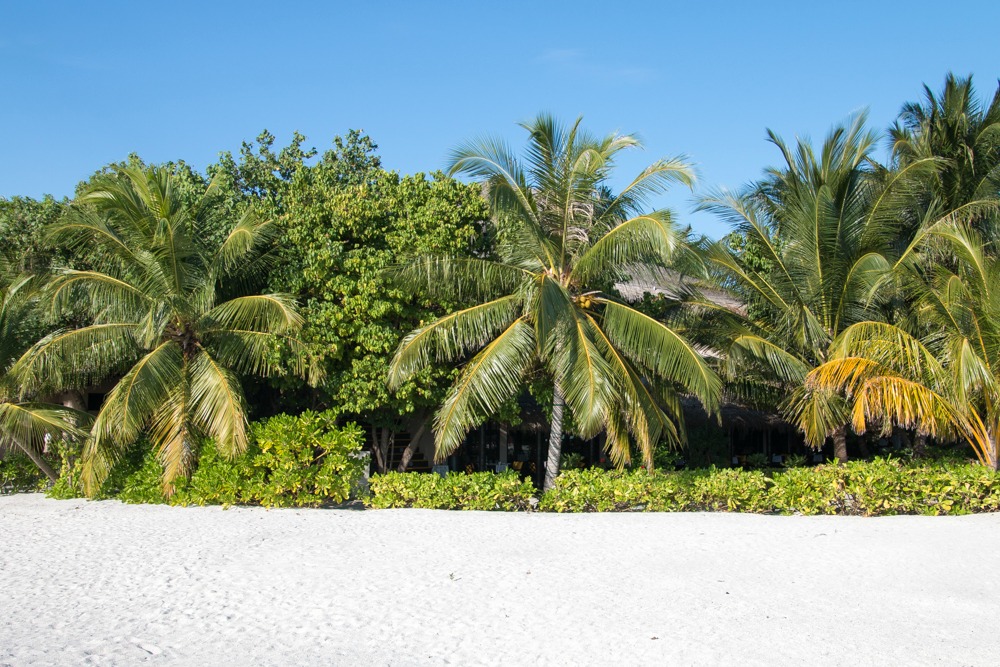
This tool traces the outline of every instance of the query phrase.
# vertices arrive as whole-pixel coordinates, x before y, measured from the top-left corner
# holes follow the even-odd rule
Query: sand
[[[54,501],[34,494],[0,497],[0,665],[719,665],[1000,665],[1000,515],[932,518],[787,517],[722,514],[549,515],[422,511],[281,510],[129,506],[114,502]]]

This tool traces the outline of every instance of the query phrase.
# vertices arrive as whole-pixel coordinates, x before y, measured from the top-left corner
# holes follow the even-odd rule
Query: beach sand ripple
[[[930,518],[787,517],[723,514],[641,514],[569,515],[423,511],[278,510],[129,506],[116,502],[54,501],[35,494],[0,497],[0,665],[636,665],[1000,665],[1000,567],[1000,515]]]

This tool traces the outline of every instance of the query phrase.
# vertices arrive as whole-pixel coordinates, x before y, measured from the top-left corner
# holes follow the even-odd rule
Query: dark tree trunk
[[[564,398],[561,388],[557,383],[554,389],[552,417],[543,488],[543,492],[552,489],[559,472],[561,456]]]
[[[412,437],[401,455],[401,459],[398,468],[398,472],[406,472],[408,466],[417,448],[419,440],[426,429],[427,424],[430,418],[427,418],[422,421],[416,432]]]
[[[913,454],[914,458],[925,458],[927,454],[927,435],[917,432],[913,442]]]
[[[388,428],[377,429],[373,425],[372,430],[372,451],[377,473],[383,474],[387,471],[388,463],[386,458],[388,453],[388,443],[390,432]]]
[[[46,476],[50,481],[54,482],[58,481],[58,475],[53,469],[33,447],[26,446],[15,440],[16,444]]]
[[[847,447],[847,430],[846,426],[840,426],[832,435],[834,450],[834,456],[838,463],[846,463],[848,460]]]

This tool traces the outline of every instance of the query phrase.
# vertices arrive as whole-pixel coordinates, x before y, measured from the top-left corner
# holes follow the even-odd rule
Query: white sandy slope
[[[53,501],[35,494],[0,498],[0,665],[418,665],[429,664],[582,665],[1000,665],[1000,515],[943,518],[897,517],[879,519],[701,514],[549,515],[420,511],[278,510],[128,506],[113,502]]]

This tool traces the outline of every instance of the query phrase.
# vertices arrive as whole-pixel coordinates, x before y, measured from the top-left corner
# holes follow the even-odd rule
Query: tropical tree
[[[216,208],[207,204],[212,194],[211,185],[194,206],[184,204],[169,170],[156,167],[142,169],[133,166],[99,180],[75,201],[65,217],[51,228],[52,240],[89,252],[94,266],[89,270],[57,269],[47,289],[47,298],[56,311],[71,301],[85,305],[91,322],[82,328],[56,331],[40,339],[16,364],[16,373],[29,391],[43,378],[53,385],[95,384],[111,377],[118,380],[104,402],[83,452],[83,481],[86,492],[94,494],[124,450],[145,434],[164,465],[164,489],[170,493],[174,479],[191,471],[198,437],[214,437],[221,452],[234,456],[247,447],[246,405],[238,374],[276,375],[283,372],[275,350],[277,340],[297,349],[295,334],[303,323],[291,298],[281,294],[256,294],[253,289],[268,266],[275,226],[248,213],[235,223],[224,240],[213,247],[205,230],[217,229]],[[297,372],[306,372],[301,356]]]
[[[980,233],[991,236],[998,231],[998,218],[994,208],[984,208],[978,204],[996,200],[1000,195],[1000,86],[988,102],[978,99],[971,77],[959,78],[949,73],[941,93],[937,95],[924,85],[924,102],[905,104],[890,132],[894,160],[900,167],[934,158],[938,163],[938,168],[925,174],[923,190],[919,198],[919,215],[909,218],[918,222],[929,218],[933,220],[948,212],[957,212]]]
[[[299,297],[307,323],[301,335],[324,370],[324,380],[307,399],[335,407],[341,415],[354,417],[371,427],[373,465],[381,473],[391,464],[395,433],[408,430],[413,445],[429,427],[430,416],[444,398],[444,390],[451,382],[450,369],[427,369],[389,393],[385,379],[395,350],[406,332],[447,312],[456,302],[414,296],[413,290],[394,285],[384,272],[403,256],[421,253],[470,257],[489,213],[478,186],[463,183],[438,173],[429,178],[421,173],[404,177],[372,166],[363,180],[355,170],[344,171],[355,161],[348,152],[345,159],[326,160],[301,172],[287,192],[284,214],[280,218],[286,255],[281,270],[274,272],[273,283]],[[411,458],[415,448],[409,446],[401,456]]]
[[[809,143],[800,139],[793,150],[771,131],[768,139],[780,149],[785,164],[768,170],[765,179],[740,194],[721,193],[705,199],[702,205],[732,223],[739,246],[727,240],[711,245],[706,253],[721,283],[745,300],[747,317],[727,319],[730,326],[720,371],[736,388],[777,388],[783,397],[780,408],[786,417],[798,425],[811,445],[819,448],[831,434],[837,460],[847,460],[847,404],[836,393],[808,391],[804,383],[809,372],[829,359],[835,338],[851,324],[879,316],[872,299],[898,257],[895,241],[903,208],[912,199],[921,175],[934,168],[933,160],[916,160],[892,173],[880,168],[869,159],[878,137],[864,128],[865,114],[859,114],[848,125],[834,128],[825,140],[818,156]]]
[[[30,338],[35,332],[32,300],[33,286],[31,277],[13,274],[12,263],[0,253],[0,452],[10,449],[21,450],[53,482],[59,477],[42,455],[46,438],[77,437],[83,435],[77,425],[87,423],[88,416],[65,407],[37,402],[22,401],[20,384],[8,371],[30,343]]]
[[[580,118],[567,128],[545,114],[522,126],[529,134],[528,146],[520,160],[500,139],[484,138],[460,146],[452,154],[450,172],[482,180],[496,234],[495,257],[419,257],[398,270],[399,283],[421,288],[434,296],[475,303],[412,331],[401,343],[390,367],[389,382],[393,388],[432,363],[456,361],[475,351],[452,386],[435,419],[436,457],[443,458],[459,446],[470,429],[488,418],[522,391],[525,379],[536,369],[551,379],[553,390],[552,415],[544,487],[550,489],[559,470],[564,418],[567,409],[576,433],[586,439],[606,430],[611,459],[621,465],[631,460],[631,436],[635,440],[647,465],[651,465],[653,449],[661,437],[677,444],[682,436],[678,390],[697,396],[711,413],[717,406],[721,382],[699,353],[677,332],[616,298],[609,287],[634,264],[666,262],[678,247],[678,237],[668,210],[643,211],[649,199],[674,182],[692,184],[693,172],[681,159],[659,160],[645,169],[615,196],[606,185],[619,153],[640,146],[636,137],[614,133],[598,139],[580,129]]]
[[[997,469],[1000,452],[1000,263],[994,248],[967,224],[946,222],[927,229],[901,264],[907,290],[914,300],[913,320],[901,323],[859,322],[845,329],[835,342],[830,359],[810,373],[807,383],[819,391],[844,393],[850,403],[852,423],[859,433],[874,427],[883,431],[899,426],[944,439],[967,439],[983,464]]]

